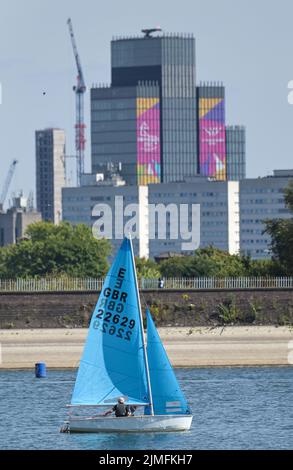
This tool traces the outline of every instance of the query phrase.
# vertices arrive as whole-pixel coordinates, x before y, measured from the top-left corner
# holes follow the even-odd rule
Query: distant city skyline
[[[74,154],[75,97],[72,88],[76,80],[76,69],[66,22],[68,17],[72,18],[88,91],[86,95],[87,151],[86,170],[90,170],[90,101],[89,90],[93,83],[110,83],[110,42],[113,36],[139,35],[142,28],[160,25],[164,31],[195,34],[196,42],[196,73],[197,85],[202,81],[222,81],[226,88],[227,104],[227,124],[245,125],[247,129],[247,177],[270,175],[274,169],[292,168],[293,132],[293,106],[288,105],[288,82],[293,79],[293,72],[291,18],[293,13],[293,4],[288,0],[273,5],[261,0],[254,4],[248,5],[230,0],[212,0],[207,4],[202,0],[182,0],[180,4],[173,2],[157,2],[149,0],[146,8],[138,8],[135,0],[111,1],[101,5],[93,0],[84,0],[82,7],[77,0],[49,1],[28,0],[24,3],[13,0],[1,7],[0,28],[0,81],[2,85],[2,103],[0,107],[0,190],[3,184],[11,160],[15,158],[20,161],[10,191],[24,190],[26,196],[31,189],[35,190],[35,130],[48,127],[57,127],[65,129],[67,154]]]

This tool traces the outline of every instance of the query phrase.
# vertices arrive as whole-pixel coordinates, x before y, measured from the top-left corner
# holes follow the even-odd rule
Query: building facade
[[[105,182],[99,184],[75,188],[63,188],[62,194],[63,208],[63,220],[68,221],[74,225],[81,223],[91,227],[95,236],[104,237],[111,240],[114,255],[119,248],[122,240],[127,233],[132,231],[134,254],[143,258],[149,258],[149,244],[148,205],[148,188],[145,186],[134,186],[117,185]],[[137,219],[130,223],[137,211]],[[135,235],[139,233],[139,238]]]
[[[179,211],[184,209],[184,205],[188,207],[187,222],[191,241],[196,242],[189,251],[182,250],[182,245],[187,238],[184,234],[184,226],[186,222],[180,217],[179,222],[178,239],[174,239],[170,236],[171,222],[167,222],[169,229],[165,238],[160,239],[159,234],[160,226],[155,223],[155,237],[149,243],[150,254],[152,258],[156,257],[166,252],[187,254],[192,253],[198,248],[203,248],[211,245],[222,250],[228,251],[231,254],[237,254],[240,250],[239,219],[239,186],[238,182],[212,181],[202,177],[197,177],[192,181],[188,181],[183,184],[179,183],[152,185],[149,186],[149,204],[162,204],[166,207],[175,204]],[[198,206],[199,212],[197,216],[192,217],[192,211],[194,206]],[[195,238],[194,233],[198,234]]]
[[[62,218],[62,195],[61,191],[65,184],[65,133],[63,129],[51,129],[37,130],[35,134],[36,156],[36,183],[37,209],[42,215],[43,220],[50,221],[56,224],[60,222]]]
[[[238,181],[242,180],[246,178],[246,130],[244,126],[226,126],[226,168],[227,180],[232,181]]]
[[[134,249],[136,255],[153,258],[163,253],[170,252],[187,254],[192,253],[198,248],[212,245],[220,249],[228,251],[232,254],[239,253],[239,182],[218,182],[210,181],[205,178],[197,177],[191,181],[180,183],[151,184],[147,186],[117,186],[103,183],[79,188],[63,188],[63,218],[73,224],[83,223],[103,233],[106,225],[110,232],[112,240],[113,252],[117,250],[124,234],[128,232],[128,224],[132,224],[135,211],[138,211],[139,220],[136,235],[134,233]],[[139,241],[135,238],[139,234]]]
[[[220,180],[226,180],[227,154],[226,150],[225,115],[225,87],[221,84],[211,83],[204,83],[197,87],[198,128],[198,144],[199,166],[199,172],[201,176],[211,177]]]
[[[232,254],[240,253],[248,255],[255,259],[267,259],[271,257],[270,247],[271,239],[265,232],[265,219],[279,218],[284,219],[292,218],[292,215],[284,205],[284,190],[293,179],[293,170],[276,170],[272,176],[262,178],[246,179],[239,181],[217,181],[201,177],[190,178],[181,183],[171,183],[151,184],[147,186],[120,186],[104,183],[78,188],[63,188],[63,207],[64,219],[74,224],[84,223],[91,227],[102,217],[94,211],[95,204],[104,204],[111,208],[111,214],[108,218],[111,222],[113,230],[113,247],[115,252],[119,246],[125,225],[132,219],[137,207],[139,211],[138,232],[142,240],[134,242],[136,255],[154,258],[168,252],[173,253],[188,254],[199,248],[211,245]],[[121,238],[115,240],[117,232]]]
[[[161,182],[160,129],[159,89],[157,85],[140,83],[137,87],[95,88],[91,90],[91,119],[93,166],[93,172],[104,174],[106,179],[110,178],[113,173],[120,174],[128,184],[140,185]]]
[[[253,179],[247,179],[240,181],[240,239],[241,253],[251,256],[254,259],[268,259],[271,257],[270,246],[271,240],[269,235],[264,233],[265,227],[264,220],[277,218],[284,219],[292,218],[292,215],[285,206],[284,199],[284,190],[293,179],[293,170],[275,170],[273,176]]]
[[[0,247],[12,244],[14,244],[19,240],[25,236],[26,229],[30,224],[41,221],[41,214],[33,210],[29,210],[27,207],[27,199],[20,197],[14,199],[14,205],[5,212],[0,212]]]
[[[174,34],[155,37],[147,37],[114,39],[111,44],[111,72],[112,82],[111,87],[93,88],[91,92],[91,107],[92,173],[101,173],[108,169],[118,171],[128,184],[146,184],[177,181],[197,174],[196,88],[195,75],[195,39],[191,36]]]

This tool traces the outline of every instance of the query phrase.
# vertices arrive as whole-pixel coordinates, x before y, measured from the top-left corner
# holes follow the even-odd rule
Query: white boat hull
[[[63,430],[70,432],[87,433],[112,432],[114,433],[119,432],[166,432],[187,431],[191,428],[192,419],[191,415],[158,415],[154,416],[148,416],[114,417],[95,417],[81,418],[70,417],[69,421],[66,424],[67,428]]]

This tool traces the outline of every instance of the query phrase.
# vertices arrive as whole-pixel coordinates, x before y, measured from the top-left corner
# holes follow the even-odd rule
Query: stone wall
[[[143,291],[141,295],[142,308],[148,304],[158,326],[212,326],[230,324],[266,324],[293,325],[293,289],[237,290],[230,291],[226,290],[171,290],[164,289]],[[63,293],[49,292],[51,293],[28,294],[18,293],[0,294],[0,328],[38,328],[87,327],[98,296],[98,292],[73,292]]]

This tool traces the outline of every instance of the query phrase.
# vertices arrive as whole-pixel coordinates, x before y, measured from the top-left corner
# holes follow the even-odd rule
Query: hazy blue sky
[[[113,35],[129,35],[138,34],[142,28],[160,25],[166,32],[189,32],[195,34],[197,46],[197,80],[223,81],[226,86],[227,124],[244,124],[247,128],[247,176],[268,175],[274,168],[293,168],[293,107],[287,103],[287,85],[289,80],[293,80],[293,0],[243,2],[239,0],[146,0],[102,0],[0,0],[0,79],[3,91],[3,102],[0,106],[0,189],[11,160],[15,157],[20,161],[12,187],[13,191],[23,188],[26,192],[35,188],[34,137],[35,129],[53,126],[65,128],[67,137],[67,153],[72,154],[74,150],[74,137],[75,101],[72,86],[75,82],[76,72],[66,21],[68,17],[72,18],[88,89],[94,83],[110,81],[110,41]],[[90,139],[89,134],[89,92],[86,98],[86,115],[88,130],[87,169],[89,170]]]

